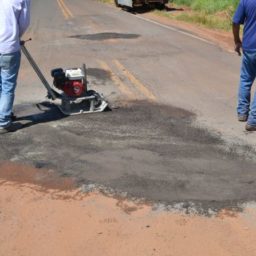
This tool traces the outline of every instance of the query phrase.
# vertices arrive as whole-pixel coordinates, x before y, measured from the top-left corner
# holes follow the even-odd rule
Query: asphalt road
[[[239,64],[239,58],[210,43],[178,30],[150,22],[139,15],[133,15],[114,7],[90,0],[56,0],[33,0],[32,5],[32,21],[31,26],[25,38],[33,37],[33,41],[26,45],[50,82],[50,69],[58,67],[74,67],[86,63],[88,70],[88,79],[92,88],[106,96],[112,107],[112,111],[96,114],[64,117],[54,108],[47,112],[41,112],[34,105],[43,100],[46,92],[24,57],[17,92],[15,112],[26,127],[18,132],[0,137],[1,146],[0,151],[1,159],[30,164],[38,168],[50,169],[60,176],[71,177],[86,190],[98,188],[128,196],[171,205],[182,202],[191,204],[204,209],[236,206],[242,202],[254,201],[256,197],[255,186],[256,177],[255,168],[255,134],[245,134],[243,125],[236,121],[235,109]]]

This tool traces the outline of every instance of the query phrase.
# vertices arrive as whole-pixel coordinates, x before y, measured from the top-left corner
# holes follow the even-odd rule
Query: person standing
[[[241,48],[243,53],[240,76],[240,83],[238,97],[238,106],[237,108],[238,120],[243,122],[247,122],[245,129],[248,131],[256,131],[256,94],[251,98],[251,89],[256,76],[256,0],[240,0],[240,1],[233,18],[233,32],[235,47],[235,51],[241,56]],[[240,25],[244,25],[243,36],[243,40],[240,39]]]
[[[18,126],[12,123],[12,112],[17,81],[18,73],[19,72],[21,55],[20,48],[20,43],[21,37],[24,33],[28,27],[30,22],[30,0],[0,0],[0,134],[16,130]]]

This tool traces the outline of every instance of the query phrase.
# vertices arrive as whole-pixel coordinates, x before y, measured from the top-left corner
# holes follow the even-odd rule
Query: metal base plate
[[[57,99],[50,102],[57,106],[62,113],[66,115],[74,115],[90,113],[101,112],[105,110],[108,105],[108,102],[99,94],[95,92],[91,95],[82,97],[74,98],[64,97],[61,99]]]

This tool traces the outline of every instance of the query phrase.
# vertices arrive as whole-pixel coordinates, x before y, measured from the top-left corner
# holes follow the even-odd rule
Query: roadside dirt
[[[145,17],[163,24],[173,26],[179,28],[179,29],[187,31],[211,42],[212,42],[217,45],[221,48],[229,52],[234,52],[234,48],[232,32],[227,32],[218,30],[208,29],[198,25],[185,22],[182,21],[172,20],[166,17],[163,17],[151,12],[142,14]]]
[[[161,210],[154,210],[148,205],[137,204],[133,202],[107,197],[97,193],[82,193],[71,185],[72,181],[55,177],[49,172],[42,176],[43,171],[37,170],[30,167],[5,163],[1,164],[0,180],[0,256],[32,255],[43,256],[48,255],[63,256],[89,255],[93,256],[104,255],[108,256],[121,255],[139,255],[190,256],[212,255],[225,256],[256,256],[256,211],[255,206],[249,206],[241,213],[223,210],[214,217],[187,215],[177,212],[165,212]],[[21,169],[22,178],[17,178],[17,173]],[[56,186],[59,180],[60,187]]]

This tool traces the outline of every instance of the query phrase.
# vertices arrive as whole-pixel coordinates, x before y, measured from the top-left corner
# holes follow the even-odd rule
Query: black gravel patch
[[[77,35],[69,36],[69,38],[73,38],[77,39],[86,40],[99,41],[113,39],[136,39],[141,36],[140,35],[134,34],[116,33],[114,32],[107,32],[103,33],[90,34],[82,35]]]
[[[35,107],[30,105],[16,106],[15,113],[21,121],[23,116],[30,116],[30,126],[15,133],[5,135],[0,137],[0,160],[11,160],[33,165],[39,168],[50,168],[55,170],[59,176],[74,178],[78,185],[95,184],[116,191],[127,193],[128,197],[144,198],[149,201],[169,205],[180,203],[197,205],[201,209],[236,207],[242,202],[255,201],[256,197],[255,185],[256,181],[256,175],[254,158],[256,153],[248,146],[243,147],[236,145],[227,146],[218,134],[214,134],[196,125],[196,116],[189,111],[169,106],[156,105],[145,102],[136,102],[109,112],[75,116],[63,118],[57,114],[42,116]],[[32,118],[37,115],[41,115],[41,118]]]

